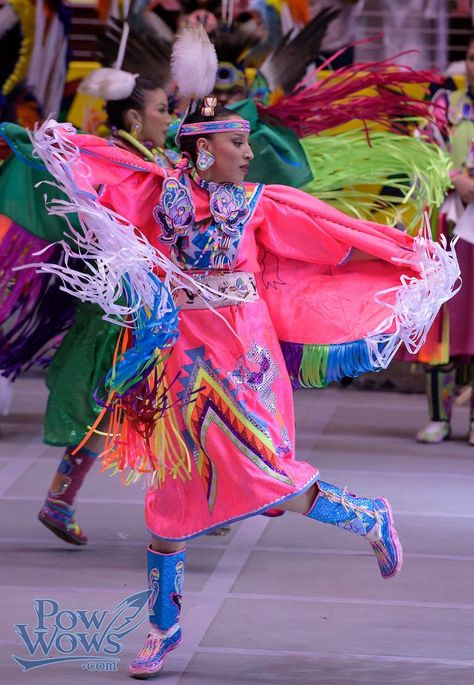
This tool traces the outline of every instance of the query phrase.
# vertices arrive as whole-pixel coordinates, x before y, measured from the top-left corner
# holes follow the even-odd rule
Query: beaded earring
[[[199,170],[205,171],[211,167],[215,163],[215,158],[212,154],[207,151],[203,149],[199,151],[197,158],[196,165]]]
[[[136,140],[139,140],[141,135],[142,129],[142,124],[138,121],[136,121],[133,125],[132,127],[131,134]]]

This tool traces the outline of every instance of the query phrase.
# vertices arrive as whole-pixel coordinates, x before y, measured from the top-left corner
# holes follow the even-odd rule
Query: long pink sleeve
[[[344,261],[352,247],[356,248],[387,261],[395,259],[410,259],[416,269],[416,256],[413,239],[402,232],[390,227],[352,218],[335,209],[306,193],[286,186],[272,185],[266,186],[261,202],[260,208],[265,217],[257,231],[257,241],[275,254],[292,259],[331,266],[338,265]]]
[[[111,143],[105,139],[92,135],[66,132],[58,130],[59,135],[73,144],[79,152],[78,162],[85,164],[89,169],[89,177],[90,185],[94,186],[103,184],[110,185],[117,185],[127,181],[131,177],[142,174],[149,174],[165,178],[166,172],[159,165],[142,160],[138,156]],[[77,179],[82,176],[80,164],[73,164],[71,170]],[[86,181],[84,173],[84,182]]]
[[[440,247],[421,241],[415,242],[413,238],[393,228],[351,218],[303,192],[283,186],[267,186],[260,203],[255,234],[257,244],[263,249],[260,257],[259,292],[266,302],[279,339],[285,343],[311,345],[343,345],[373,338],[375,330],[389,336],[395,345],[402,338],[412,347],[421,339],[431,322],[432,312],[438,309],[442,300],[449,298],[456,275],[456,264],[449,266],[450,258]],[[344,261],[351,248],[356,248],[379,259],[363,261]]]
[[[82,134],[61,132],[61,136],[74,145],[77,152],[76,158],[68,164],[68,171],[73,180],[79,194],[83,192],[97,198],[102,205],[122,216],[145,234],[152,244],[157,244],[158,227],[153,217],[153,208],[160,196],[162,181],[167,174],[158,164],[143,161],[137,156],[96,136]]]

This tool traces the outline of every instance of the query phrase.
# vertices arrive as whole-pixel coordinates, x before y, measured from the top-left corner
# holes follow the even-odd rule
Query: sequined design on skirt
[[[217,425],[233,444],[254,464],[268,475],[292,486],[293,482],[281,467],[275,448],[266,428],[240,404],[229,388],[228,381],[222,380],[213,368],[210,360],[204,360],[204,348],[197,348],[186,353],[194,362],[183,368],[190,375],[181,377],[180,381],[186,388],[180,395],[184,401],[183,414],[189,440],[194,452],[198,471],[211,512],[214,505],[217,488],[217,475],[214,464],[206,448],[207,433],[212,425]]]

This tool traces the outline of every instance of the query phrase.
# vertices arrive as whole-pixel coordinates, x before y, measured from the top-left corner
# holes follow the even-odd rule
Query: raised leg
[[[334,485],[319,480],[305,492],[279,506],[280,509],[304,514],[308,517],[323,523],[328,523],[357,534],[366,539],[375,553],[381,574],[385,578],[390,578],[397,574],[402,566],[403,556],[402,548],[397,533],[395,529],[390,505],[385,498],[373,499],[358,497]]]
[[[393,577],[398,573],[402,565],[403,557],[402,547],[395,529],[391,507],[387,500],[383,498],[374,499],[358,497],[334,485],[321,481],[317,481],[318,493],[313,504],[305,515],[317,521],[331,524],[359,535],[367,540],[375,553],[381,574],[385,578]]]

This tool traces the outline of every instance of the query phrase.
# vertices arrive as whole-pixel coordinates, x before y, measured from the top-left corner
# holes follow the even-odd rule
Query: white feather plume
[[[132,74],[123,70],[114,68],[100,68],[92,72],[85,77],[78,88],[78,92],[99,97],[105,100],[121,100],[129,97],[135,88],[137,74]]]
[[[209,95],[214,88],[217,70],[217,57],[215,49],[203,27],[199,25],[198,27],[188,27],[180,31],[173,46],[171,60],[171,70],[172,78],[176,83],[182,97],[203,98]]]
[[[12,6],[8,3],[0,7],[0,38],[11,29],[18,23],[19,19]]]

